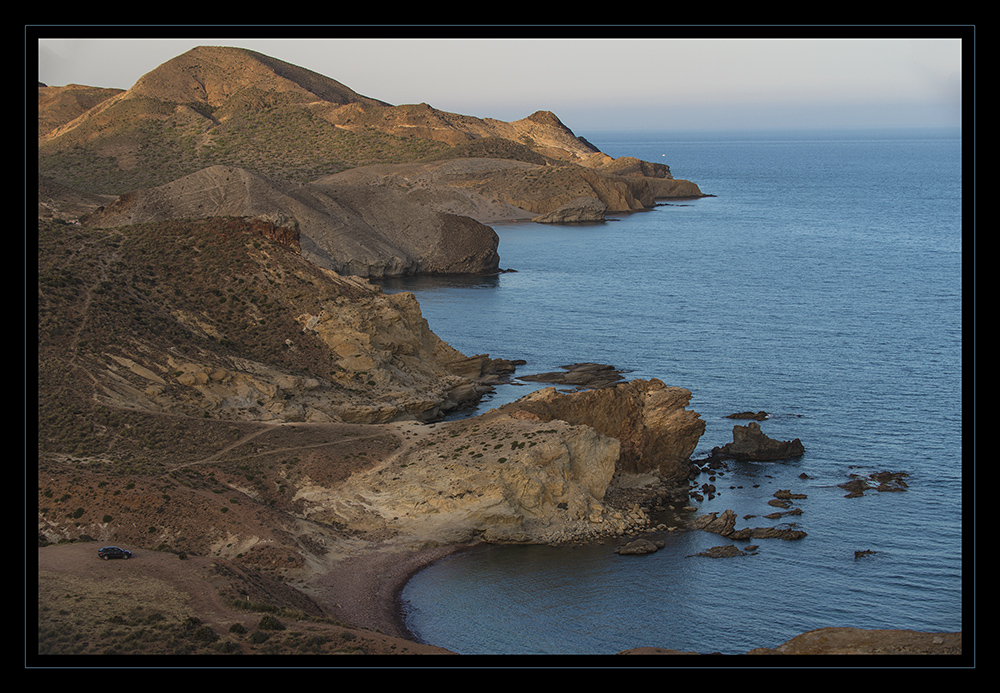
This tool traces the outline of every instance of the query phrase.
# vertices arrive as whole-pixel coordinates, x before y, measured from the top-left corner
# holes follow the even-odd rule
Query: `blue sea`
[[[760,425],[770,438],[802,440],[806,455],[784,462],[731,464],[714,480],[718,495],[696,503],[699,514],[734,509],[738,526],[793,526],[808,533],[801,541],[756,540],[757,554],[720,559],[693,555],[729,540],[701,531],[664,534],[665,548],[650,556],[617,556],[618,540],[582,547],[486,546],[443,560],[412,577],[402,594],[408,627],[420,640],[464,654],[612,654],[641,645],[728,655],[780,644],[804,631],[830,626],[949,632],[963,629],[963,493],[971,484],[971,460],[963,456],[963,252],[962,143],[960,131],[814,132],[577,132],[613,157],[632,156],[669,165],[674,177],[693,180],[709,198],[664,202],[654,209],[588,225],[557,226],[528,223],[496,225],[502,268],[516,270],[490,278],[387,281],[385,291],[413,290],[433,331],[464,353],[527,360],[519,374],[550,371],[574,362],[595,361],[625,369],[629,378],[654,378],[692,391],[691,407],[707,424],[694,459],[732,440],[732,412],[765,410],[772,415]],[[906,491],[849,498],[838,483],[878,471],[905,472]],[[798,517],[765,520],[777,489],[806,494]],[[522,383],[502,386],[479,410],[490,409],[545,385]]]

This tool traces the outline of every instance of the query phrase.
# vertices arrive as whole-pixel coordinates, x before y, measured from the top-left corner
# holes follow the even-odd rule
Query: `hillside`
[[[204,221],[133,225],[114,230],[84,228],[51,222],[39,225],[38,308],[40,423],[67,436],[74,428],[65,409],[80,404],[79,421],[86,431],[92,430],[91,402],[179,415],[241,420],[371,421],[375,418],[431,418],[472,398],[485,364],[457,352],[430,331],[411,294],[387,295],[365,282],[336,275],[302,258],[296,233],[263,220],[211,218]],[[86,396],[57,394],[75,384],[90,392]],[[85,433],[78,443],[98,443]]]
[[[372,277],[420,274],[489,274],[499,272],[498,237],[493,230],[469,217],[437,210],[408,198],[400,191],[368,185],[347,185],[324,179],[304,184],[283,184],[235,167],[212,166],[164,185],[130,193],[80,218],[89,227],[108,227],[186,219],[203,219],[222,216],[270,219],[296,233],[302,255],[313,264],[343,274]]]
[[[694,183],[673,180],[667,165],[616,161],[576,135],[553,114],[542,110],[512,122],[444,112],[427,104],[393,105],[362,95],[332,79],[252,51],[221,47],[198,47],[167,62],[142,77],[131,89],[111,95],[69,121],[70,112],[39,95],[39,172],[46,185],[78,194],[114,196],[163,185],[212,166],[236,167],[272,180],[303,183],[364,166],[488,159],[529,163],[538,168],[558,168],[559,185],[537,199],[529,199],[522,191],[535,185],[538,172],[534,169],[522,176],[480,170],[476,193],[488,202],[517,207],[513,214],[491,208],[481,218],[529,218],[552,211],[583,196],[598,198],[610,213],[647,209],[657,197],[696,197],[702,194]],[[463,184],[448,182],[435,185],[435,194],[461,196]],[[44,201],[46,214],[69,219],[50,194]],[[601,194],[608,188],[628,188],[628,193]],[[439,212],[447,207],[431,204]]]
[[[39,652],[275,653],[433,651],[405,641],[392,599],[410,571],[466,542],[579,542],[643,529],[654,505],[685,500],[688,457],[704,426],[686,407],[691,393],[656,381],[630,383],[601,399],[609,410],[634,419],[638,428],[606,427],[571,402],[537,399],[538,413],[514,406],[465,420],[444,420],[470,406],[514,372],[513,360],[460,353],[431,332],[412,293],[386,294],[359,275],[496,272],[497,235],[472,217],[511,214],[521,219],[558,197],[542,179],[589,180],[591,193],[651,199],[647,180],[671,181],[667,167],[612,162],[544,111],[510,124],[442,113],[426,105],[394,107],[360,95],[332,80],[249,51],[197,48],[146,75],[126,92],[40,86],[37,313],[37,533],[39,549]],[[64,620],[66,594],[89,615],[100,592],[115,584],[124,612],[98,618],[97,629]],[[90,570],[98,544],[123,544],[134,550],[137,569]],[[295,634],[262,633],[261,611],[295,622]],[[651,487],[622,484],[621,459]],[[199,582],[197,607],[178,607],[188,587]],[[662,469],[641,460],[647,447],[670,462]],[[558,410],[573,411],[573,424],[559,418]]]
[[[121,89],[100,88],[73,84],[60,87],[52,87],[39,83],[38,94],[38,136],[40,140],[54,130],[72,121],[104,101],[123,92]]]
[[[137,188],[159,185],[214,164],[244,167],[263,175],[300,181],[364,163],[407,160],[438,150],[432,142],[402,139],[371,130],[355,132],[333,126],[326,115],[348,104],[380,108],[384,103],[358,94],[334,80],[255,52],[236,48],[201,47],[174,58],[140,78],[132,88],[108,98],[76,118],[39,136],[39,173],[69,187],[86,192],[117,195]],[[40,120],[52,120],[46,107],[41,109]]]
[[[347,627],[403,638],[392,608],[393,589],[429,557],[444,555],[450,544],[483,541],[566,541],[620,534],[649,522],[634,494],[613,492],[621,444],[583,421],[572,424],[511,407],[467,420],[439,421],[445,413],[469,405],[514,370],[504,359],[460,354],[429,331],[411,294],[386,295],[368,282],[322,270],[301,256],[296,234],[263,219],[217,218],[90,228],[53,221],[39,223],[38,332],[37,524],[41,566],[40,647],[47,654],[78,652],[79,642],[119,652],[126,634],[144,632],[147,644],[128,639],[128,652],[301,651],[302,641],[273,638],[265,648],[239,638],[214,639],[234,621],[250,629],[261,611],[277,611],[314,634],[312,651],[353,650],[342,634]],[[167,587],[143,598],[144,606],[103,618],[100,638],[87,637],[59,616],[61,599],[69,593],[90,605],[94,590],[65,576],[83,573],[104,586],[137,573],[98,573],[86,567],[99,544],[125,544],[166,581],[173,557],[194,559],[217,592],[206,612],[176,609]],[[685,408],[690,392],[642,382],[629,386],[669,394],[671,411]],[[366,634],[365,652],[406,645]],[[254,604],[218,606],[249,590]],[[657,422],[656,412],[636,414],[644,431]],[[689,411],[685,422],[697,440],[702,423]],[[654,402],[656,398],[621,390],[627,401]],[[67,553],[47,550],[77,544],[88,549]],[[672,491],[660,489],[648,499],[660,503]]]

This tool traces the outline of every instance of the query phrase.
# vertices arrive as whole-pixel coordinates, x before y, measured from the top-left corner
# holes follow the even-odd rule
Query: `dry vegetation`
[[[151,550],[138,551],[132,559],[103,562],[96,557],[97,542],[50,546],[39,552],[38,608],[38,655],[48,656],[71,655],[232,655],[237,654],[268,655],[360,655],[440,653],[440,649],[357,628],[325,616],[320,606],[298,591],[255,570],[226,561]]]
[[[269,103],[242,110],[233,108],[232,116],[218,122],[210,106],[191,102],[185,109],[149,98],[132,98],[109,110],[105,117],[62,137],[39,145],[39,173],[64,186],[89,192],[120,195],[132,190],[160,185],[215,164],[237,166],[272,179],[302,182],[366,164],[410,162],[448,149],[445,144],[423,139],[393,136],[371,129],[352,131],[341,129],[296,104]]]

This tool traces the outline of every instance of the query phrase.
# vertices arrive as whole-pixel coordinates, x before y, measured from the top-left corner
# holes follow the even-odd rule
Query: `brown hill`
[[[409,163],[428,158],[507,158],[539,164],[574,164],[607,173],[660,182],[673,178],[663,164],[622,165],[576,135],[553,114],[543,110],[513,122],[448,113],[424,104],[395,106],[361,95],[331,78],[240,48],[198,47],[167,62],[141,78],[132,88],[100,102],[87,112],[39,137],[39,173],[59,184],[86,193],[115,194],[164,184],[212,165],[234,166],[277,180],[306,181],[364,165]],[[700,196],[697,186],[672,184],[652,190],[656,196]],[[565,204],[570,198],[562,197],[542,212]],[[611,211],[628,211],[636,206],[612,207]],[[44,112],[39,117],[47,122],[56,118]]]
[[[381,108],[383,102],[360,95],[333,79],[243,48],[199,47],[173,59],[140,78],[132,88],[106,99],[75,119],[46,133],[39,141],[39,173],[82,192],[112,194],[162,184],[213,164],[233,165],[281,179],[306,180],[365,162],[410,160],[445,147],[428,142],[396,137],[372,130],[355,133],[335,126],[327,116],[346,105]],[[47,103],[39,116],[48,122]]]
[[[182,104],[204,104],[210,108],[215,119],[221,122],[231,116],[239,108],[260,108],[279,103],[322,104],[340,105],[356,103],[368,106],[387,105],[380,101],[363,96],[337,81],[306,69],[251,50],[227,47],[201,46],[168,61],[140,78],[128,93],[128,98],[147,98]]]
[[[57,128],[72,121],[105,100],[124,92],[120,89],[101,88],[71,84],[63,87],[39,85],[38,94],[38,136],[40,140]]]
[[[216,165],[161,186],[130,193],[84,218],[85,225],[110,227],[182,219],[217,217],[266,217],[298,231],[302,255],[317,265],[342,274],[377,277],[423,274],[478,274],[498,272],[497,235],[492,229],[470,218],[442,212],[415,203],[399,192],[365,185],[347,185],[321,181],[300,185],[282,184],[240,169]]]

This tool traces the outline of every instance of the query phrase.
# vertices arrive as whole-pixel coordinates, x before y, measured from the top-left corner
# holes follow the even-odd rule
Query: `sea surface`
[[[694,458],[732,440],[732,412],[765,410],[772,415],[760,425],[770,438],[802,440],[806,455],[785,462],[731,463],[714,481],[718,494],[697,503],[699,514],[734,509],[738,526],[793,526],[808,533],[801,541],[755,540],[757,553],[718,560],[693,554],[732,541],[701,531],[664,534],[665,548],[650,556],[617,556],[618,540],[582,547],[488,546],[445,559],[413,576],[402,594],[408,627],[421,640],[464,654],[610,654],[638,646],[734,654],[777,645],[804,631],[830,626],[950,632],[963,629],[963,489],[971,483],[970,460],[963,460],[963,246],[961,133],[955,131],[754,132],[750,133],[579,132],[605,153],[669,164],[674,177],[692,180],[710,197],[661,204],[654,209],[589,225],[557,226],[528,223],[496,225],[502,268],[517,270],[488,278],[387,281],[385,291],[413,290],[433,331],[464,353],[526,360],[518,374],[543,372],[584,360],[626,368],[629,378],[654,378],[692,391],[691,407],[707,424]],[[906,491],[845,498],[848,475],[905,471]],[[794,502],[803,514],[774,522],[761,517],[777,509],[766,503],[779,488],[808,496]],[[479,411],[503,404],[545,385],[526,383],[501,386]]]

